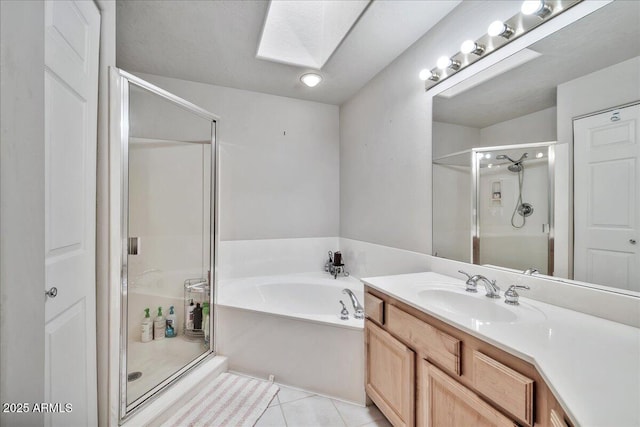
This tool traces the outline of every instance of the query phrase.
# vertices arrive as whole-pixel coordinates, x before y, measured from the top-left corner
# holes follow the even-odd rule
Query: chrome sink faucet
[[[466,292],[477,292],[477,284],[480,280],[485,287],[486,293],[486,297],[492,298],[496,299],[500,297],[499,293],[500,289],[497,285],[495,280],[491,281],[483,275],[476,275],[472,276],[465,272],[459,269],[459,272],[467,276],[466,287]]]
[[[349,289],[345,288],[342,292],[343,294],[347,294],[350,298],[352,302],[352,304],[354,308],[354,318],[357,319],[363,319],[364,317],[364,310],[354,293]]]

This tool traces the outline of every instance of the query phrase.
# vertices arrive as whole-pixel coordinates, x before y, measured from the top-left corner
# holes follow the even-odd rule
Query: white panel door
[[[640,171],[638,166],[640,158],[640,105],[634,105],[574,121],[574,221],[575,227],[574,250],[574,279],[640,292],[640,252],[638,248],[640,217]]]
[[[54,412],[45,413],[45,426],[97,426],[97,398],[95,276],[97,105],[100,13],[93,1],[45,0],[45,211],[46,290],[56,287],[57,295],[45,296],[45,402],[59,405],[48,408]]]

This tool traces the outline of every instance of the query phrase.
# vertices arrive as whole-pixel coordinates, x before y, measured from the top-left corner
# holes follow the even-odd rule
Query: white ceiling
[[[640,55],[640,1],[618,0],[530,46],[529,49],[541,53],[540,57],[448,99],[440,97],[434,98],[434,120],[449,123],[481,128],[548,108],[556,106],[556,88],[560,84]]]
[[[255,58],[269,2],[256,0],[178,1],[140,0],[132,1],[118,0],[117,5],[117,66],[127,71],[146,73],[315,101],[333,104],[341,104],[352,96],[371,79],[459,4],[460,0],[441,1],[435,0],[374,0],[321,70],[324,80],[316,88],[308,88],[299,81],[300,76],[313,69],[271,62]]]

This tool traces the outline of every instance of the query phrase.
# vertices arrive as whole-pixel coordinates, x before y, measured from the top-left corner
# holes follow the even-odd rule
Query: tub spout
[[[347,288],[343,289],[342,293],[347,294],[350,298],[352,302],[354,309],[354,318],[357,319],[363,319],[364,317],[364,310],[354,293],[350,290],[350,289]]]

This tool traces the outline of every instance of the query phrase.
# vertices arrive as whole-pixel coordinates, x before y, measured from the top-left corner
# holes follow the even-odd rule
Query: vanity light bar
[[[543,23],[567,10],[571,7],[581,2],[583,0],[528,0],[523,2],[521,11],[506,21],[495,21],[488,27],[488,32],[477,40],[467,40],[463,42],[458,53],[451,56],[443,56],[438,59],[437,67],[430,69],[423,69],[418,77],[425,82],[425,90],[428,90],[485,56],[495,51],[537,27]]]

